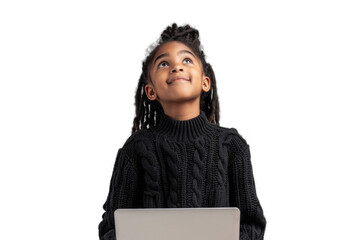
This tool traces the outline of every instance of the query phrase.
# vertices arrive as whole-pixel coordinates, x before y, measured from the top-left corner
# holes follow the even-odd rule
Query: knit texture
[[[202,110],[199,116],[192,119],[181,121],[173,119],[163,113],[159,124],[148,129],[142,129],[132,134],[118,151],[111,179],[108,197],[103,207],[105,211],[99,226],[99,237],[103,240],[115,240],[114,219],[113,212],[119,208],[183,208],[206,207],[239,207],[241,215],[240,238],[252,240],[263,239],[265,230],[266,222],[261,205],[257,197],[253,175],[249,145],[243,137],[233,128],[226,128],[218,126],[209,122],[204,112]]]

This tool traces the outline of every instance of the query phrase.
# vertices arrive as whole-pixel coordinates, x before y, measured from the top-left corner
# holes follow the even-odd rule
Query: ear
[[[154,86],[151,84],[149,83],[145,85],[145,92],[149,100],[154,101],[157,97],[157,95],[154,89]]]
[[[210,90],[211,86],[210,78],[206,76],[203,76],[202,83],[202,89],[204,92],[208,92]]]

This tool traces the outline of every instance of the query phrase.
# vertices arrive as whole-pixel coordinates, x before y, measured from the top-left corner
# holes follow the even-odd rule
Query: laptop
[[[114,212],[116,236],[116,240],[238,240],[240,227],[240,212],[238,208],[234,207],[228,207],[224,208],[155,208],[133,209],[118,209]]]

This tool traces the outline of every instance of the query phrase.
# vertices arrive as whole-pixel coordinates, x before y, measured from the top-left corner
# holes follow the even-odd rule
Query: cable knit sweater
[[[121,208],[181,208],[204,207],[238,207],[241,213],[240,226],[240,239],[263,239],[266,223],[262,208],[257,197],[251,163],[249,146],[244,138],[233,128],[226,128],[218,126],[209,122],[204,112],[202,110],[199,116],[192,119],[182,121],[173,119],[163,113],[159,124],[148,129],[142,129],[132,134],[118,151],[111,179],[108,197],[103,207],[105,211],[99,226],[99,237],[104,240],[115,239],[114,220],[114,210]]]

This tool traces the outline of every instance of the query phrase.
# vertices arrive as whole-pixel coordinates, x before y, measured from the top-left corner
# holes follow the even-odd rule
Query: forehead
[[[172,41],[165,43],[162,45],[160,47],[156,52],[154,57],[153,60],[161,54],[168,53],[175,53],[181,50],[187,50],[195,54],[193,50],[188,47],[188,46],[181,42],[175,41]]]

